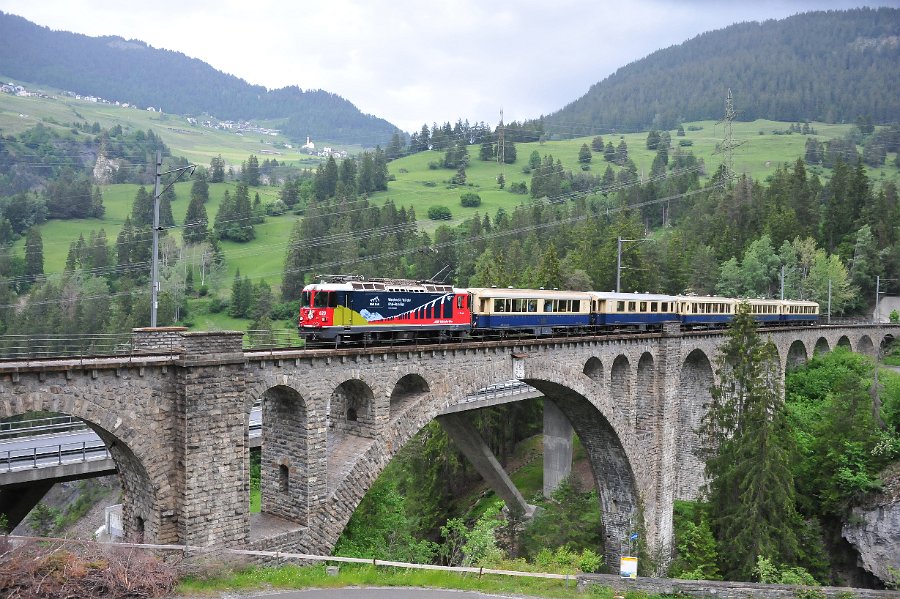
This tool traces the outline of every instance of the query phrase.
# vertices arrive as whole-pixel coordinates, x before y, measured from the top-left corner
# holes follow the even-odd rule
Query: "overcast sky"
[[[410,132],[426,123],[452,121],[460,118],[496,124],[502,106],[506,122],[552,113],[583,95],[589,87],[621,67],[658,49],[678,44],[706,31],[718,29],[737,22],[783,18],[800,12],[861,6],[899,6],[900,0],[870,3],[847,0],[617,0],[521,0],[517,1],[431,0],[196,0],[189,2],[169,0],[0,0],[0,9],[48,27],[90,35],[118,35],[199,58],[215,68],[269,88],[297,85],[304,89],[322,89],[345,97],[364,112],[379,116]]]

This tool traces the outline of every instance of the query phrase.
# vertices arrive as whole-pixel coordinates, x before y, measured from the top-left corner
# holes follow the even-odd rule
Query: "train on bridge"
[[[458,288],[439,282],[389,279],[368,279],[354,276],[334,275],[323,277],[319,283],[307,285],[302,291],[298,325],[300,335],[310,347],[361,343],[373,345],[410,341],[440,341],[597,334],[616,332],[660,330],[664,322],[678,321],[687,330],[725,327],[734,317],[740,304],[746,302],[754,319],[765,325],[815,325],[819,318],[819,304],[805,301],[627,293],[505,288]]]

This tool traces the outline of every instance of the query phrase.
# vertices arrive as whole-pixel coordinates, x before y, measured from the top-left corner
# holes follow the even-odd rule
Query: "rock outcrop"
[[[887,584],[900,584],[900,464],[894,464],[882,474],[884,485],[883,491],[869,499],[862,505],[853,508],[849,520],[842,528],[842,535],[859,553],[859,565]]]
[[[94,182],[99,185],[113,183],[119,167],[119,161],[108,159],[102,152],[97,158],[93,171]]]

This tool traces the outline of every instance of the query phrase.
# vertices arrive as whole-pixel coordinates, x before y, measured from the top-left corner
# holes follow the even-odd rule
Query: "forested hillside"
[[[159,107],[166,112],[187,115],[210,114],[222,119],[286,119],[281,130],[298,140],[307,136],[339,143],[354,143],[371,147],[386,143],[397,129],[385,120],[362,113],[346,99],[322,90],[302,90],[297,87],[287,87],[271,91],[215,69],[206,63],[177,52],[154,48],[138,40],[125,40],[119,37],[93,37],[41,27],[15,15],[0,13],[0,74],[20,80],[139,105]]]
[[[861,116],[879,124],[900,121],[900,100],[894,92],[900,76],[900,10],[891,8],[867,9],[805,13],[777,21],[742,23],[700,35],[681,44],[654,53],[623,68],[591,87],[584,96],[543,119],[544,131],[551,136],[572,137],[607,131],[634,131],[652,128],[673,129],[679,122],[720,118],[726,90],[732,89],[740,121],[762,118],[785,121],[814,120],[829,122],[852,122]]]

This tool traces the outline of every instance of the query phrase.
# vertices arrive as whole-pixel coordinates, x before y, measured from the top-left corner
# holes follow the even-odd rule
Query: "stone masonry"
[[[586,450],[598,490],[606,540],[606,563],[617,563],[627,537],[637,531],[659,568],[666,566],[672,547],[672,501],[696,496],[703,482],[697,431],[708,400],[716,352],[724,337],[714,332],[683,333],[674,325],[658,334],[396,348],[243,352],[240,332],[193,333],[177,330],[136,330],[132,356],[0,363],[0,418],[40,409],[82,417],[107,442],[123,483],[125,532],[148,542],[257,547],[329,554],[356,506],[393,456],[427,423],[478,390],[516,377],[537,389],[567,417]],[[869,353],[900,330],[891,325],[783,329],[770,334],[779,351],[782,374],[788,365],[841,344]],[[266,535],[252,529],[248,506],[249,468],[248,419],[255,401],[263,403],[262,492]]]

